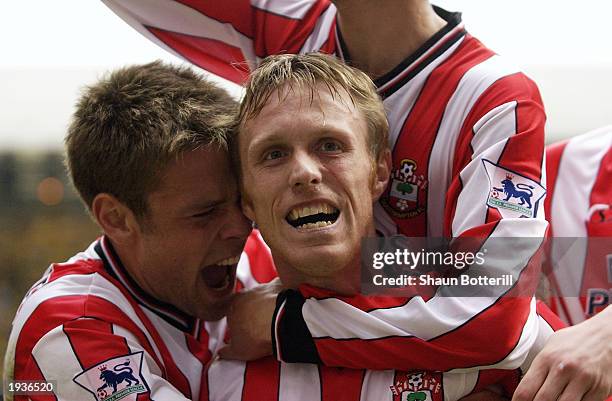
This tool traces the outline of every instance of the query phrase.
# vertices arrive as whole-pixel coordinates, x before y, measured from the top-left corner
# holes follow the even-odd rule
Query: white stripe
[[[90,295],[99,297],[117,306],[138,328],[144,332],[148,340],[152,346],[159,360],[162,361],[161,354],[151,336],[131,305],[115,286],[103,277],[96,273],[88,275],[72,275],[64,276],[48,284],[42,289],[34,293],[28,298],[15,318],[11,335],[19,335],[26,321],[38,306],[45,301],[55,297],[75,295],[84,296]]]
[[[227,321],[226,317],[224,317],[217,321],[208,321],[204,322],[204,326],[207,333],[209,337],[208,348],[212,355],[216,355],[218,351],[224,344],[224,340],[225,334],[227,330]]]
[[[283,363],[280,368],[279,401],[296,401],[300,400],[309,401],[321,401],[321,385],[319,375],[318,365],[311,364],[293,363],[289,364]]]
[[[538,335],[535,340],[527,356],[524,361],[520,366],[522,373],[526,372],[539,352],[543,349],[547,342],[549,337],[553,334],[554,331],[550,325],[546,321],[541,315],[537,315],[538,331]]]
[[[294,0],[290,1],[284,0],[251,0],[251,5],[259,9],[283,16],[294,19],[303,19],[312,7],[316,5],[318,1],[314,0]]]
[[[238,280],[240,280],[247,289],[253,288],[259,284],[253,276],[250,263],[249,256],[246,252],[243,251],[239,260],[236,273]]]
[[[318,19],[312,32],[307,39],[299,52],[301,54],[315,51],[319,51],[328,39],[331,32],[331,27],[336,17],[336,7],[331,3],[328,8]]]
[[[447,104],[432,150],[428,167],[429,175],[428,180],[429,184],[427,205],[428,236],[439,237],[443,236],[443,227],[445,212],[445,197],[440,195],[447,192],[450,183],[456,143],[465,119],[480,96],[494,83],[499,79],[519,71],[516,67],[507,65],[501,57],[495,55],[473,67],[465,73]]]
[[[394,93],[384,99],[383,103],[387,116],[390,125],[389,130],[389,145],[391,149],[394,149],[397,140],[401,133],[407,118],[413,107],[424,85],[432,71],[452,55],[464,40],[464,38],[462,38],[429,64],[410,80],[409,84],[404,85]],[[377,89],[380,94],[382,87]]]
[[[251,69],[255,67],[259,61],[254,52],[252,40],[239,32],[229,23],[221,23],[177,1],[164,0],[131,1],[121,0],[103,0],[103,2],[125,21],[142,34],[155,43],[179,57],[183,57],[163,43],[147,30],[144,25],[192,36],[216,40],[241,49]]]
[[[474,125],[474,136],[471,142],[473,150],[472,161],[466,165],[459,174],[464,185],[457,199],[456,212],[452,222],[452,237],[457,237],[466,230],[486,223],[487,214],[487,202],[489,194],[489,180],[481,161],[483,157],[497,163],[508,139],[516,133],[516,123],[515,113],[517,102],[513,101],[499,106],[489,112]]]
[[[479,377],[477,370],[465,373],[457,373],[443,372],[444,398],[445,401],[451,401],[458,400],[466,396],[473,390],[477,383]]]
[[[284,309],[286,304],[286,298],[279,307],[277,312],[276,317],[274,324],[274,331],[276,346],[276,352],[277,358],[282,361],[282,356],[280,344],[281,344],[278,333],[279,331],[279,322],[281,317],[284,313]]]
[[[192,396],[194,399],[199,394],[202,371],[202,364],[189,350],[185,337],[185,333],[171,325],[153,312],[148,310],[144,310],[145,314],[154,324],[157,329],[158,333],[161,337],[178,369],[182,372],[189,382]]]
[[[377,371],[367,370],[365,373],[360,397],[360,401],[369,401],[373,400],[388,401],[393,401],[393,395],[390,386],[394,385],[395,371],[391,370]]]
[[[66,335],[63,331],[63,326],[59,326],[46,333],[34,347],[32,351],[32,355],[40,368],[46,381],[57,381],[55,391],[57,398],[63,400],[92,399],[92,394],[74,382],[72,378],[82,372],[83,370]],[[57,364],[61,360],[61,369]]]
[[[242,361],[227,360],[215,359],[207,371],[208,379],[209,401],[241,401],[245,375],[246,363]]]

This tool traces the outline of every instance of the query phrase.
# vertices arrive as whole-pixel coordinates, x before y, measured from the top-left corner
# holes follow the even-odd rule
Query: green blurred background
[[[50,263],[64,261],[89,245],[101,232],[89,217],[70,184],[64,171],[61,152],[55,151],[31,153],[12,151],[0,153],[0,355],[4,356],[13,317],[22,298],[29,287],[40,277]]]

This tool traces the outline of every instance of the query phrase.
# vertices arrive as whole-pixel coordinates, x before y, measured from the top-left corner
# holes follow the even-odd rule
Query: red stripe
[[[111,277],[107,273],[101,260],[97,259],[84,259],[68,264],[56,263],[52,265],[52,270],[47,282],[49,283],[68,275],[86,275],[96,273],[100,274],[107,278]]]
[[[65,333],[69,340],[75,354],[85,371],[95,366],[104,361],[129,354],[130,350],[126,343],[125,338],[115,335],[112,330],[112,324],[96,319],[80,319],[68,322],[63,325]]]
[[[361,370],[337,368],[332,368],[325,366],[320,366],[320,376],[322,391],[321,401],[359,401],[360,399],[363,382],[365,375],[365,371]]]
[[[257,400],[274,401],[278,399],[278,392],[280,380],[280,363],[272,357],[269,357],[255,361],[246,362],[243,390],[241,400]]]
[[[313,31],[319,18],[326,11],[330,4],[329,0],[320,0],[313,3],[310,9],[302,19],[291,19],[259,9],[255,9],[255,21],[254,46],[256,54],[262,58],[270,55],[287,53],[288,54],[298,54]],[[310,51],[315,51],[318,49],[307,49]]]
[[[547,184],[547,193],[544,204],[545,206],[546,219],[551,223],[551,229],[550,234],[554,237],[554,225],[551,219],[552,215],[552,210],[551,208],[555,193],[556,183],[561,159],[564,151],[567,145],[568,141],[564,141],[547,147],[546,152],[546,162]]]
[[[337,20],[335,18],[331,26],[329,36],[328,38],[318,51],[323,53],[330,54],[335,54],[336,52],[337,47],[336,34],[336,24]]]
[[[242,52],[239,48],[227,44],[222,42],[210,39],[197,37],[174,32],[167,31],[152,27],[146,27],[151,33],[186,59],[192,63],[206,70],[236,83],[241,84],[246,80],[250,71]]]
[[[197,341],[194,337],[187,333],[185,333],[185,337],[187,346],[190,352],[201,362],[203,367],[212,358],[212,354],[208,347],[208,336],[205,336],[201,341]],[[205,331],[203,327],[201,331]]]
[[[567,326],[557,315],[553,313],[547,305],[543,302],[538,300],[536,306],[537,314],[542,317],[555,332]]]
[[[438,133],[439,126],[445,109],[460,80],[468,70],[492,56],[492,52],[482,46],[479,42],[467,36],[452,56],[432,71],[408,117],[403,126],[393,151],[393,169],[399,169],[403,159],[410,159],[416,162],[416,173],[428,177],[428,169],[432,147],[437,135],[447,136],[451,133]],[[427,222],[426,211],[411,218],[393,217],[394,220],[399,227],[402,234],[409,236],[427,236]],[[427,188],[418,190],[418,205],[425,207],[427,199]]]
[[[277,273],[274,264],[271,253],[261,238],[257,229],[252,232],[248,238],[244,250],[248,256],[251,274],[258,283],[267,283],[277,277]]]
[[[523,93],[522,98],[517,99],[516,114],[516,134],[508,139],[503,153],[497,163],[503,167],[515,171],[526,177],[540,183],[542,175],[542,160],[544,153],[544,127],[546,118],[538,89],[533,82],[523,75],[515,75],[513,81]],[[524,90],[526,85],[531,91]]]
[[[33,357],[28,361],[28,365],[26,369],[27,372],[24,376],[29,380],[42,381],[46,381],[44,376],[36,362]],[[28,401],[32,400],[41,401],[57,401],[57,396],[54,394],[46,394],[38,394],[34,396],[19,395],[15,395],[14,401]],[[6,386],[3,390],[7,390]],[[17,377],[13,378],[17,380]]]
[[[597,175],[592,188],[591,187],[590,201],[589,205],[603,204],[612,206],[612,148],[609,143],[602,143],[603,146],[608,146],[609,148],[607,152],[603,156],[600,162]],[[612,235],[612,233],[608,233],[608,235]]]
[[[305,284],[299,286],[300,293],[307,299],[312,298],[319,300],[333,298],[366,312],[370,312],[377,309],[385,309],[397,307],[407,304],[409,298],[405,297],[379,296],[367,296],[363,295],[347,296],[340,296],[336,293],[330,290],[315,287]]]

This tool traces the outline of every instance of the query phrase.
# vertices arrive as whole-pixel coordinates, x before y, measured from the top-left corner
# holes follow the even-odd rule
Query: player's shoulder
[[[111,308],[111,305],[119,305],[128,303],[119,285],[106,271],[103,262],[94,249],[95,242],[86,251],[80,252],[64,262],[51,264],[41,279],[30,288],[18,309],[13,324],[13,328],[19,330],[32,324],[39,326],[38,322],[44,321],[46,325],[58,326],[65,322],[81,317],[89,313],[100,314],[100,312],[92,312]]]
[[[506,91],[511,91],[518,94],[523,93],[530,94],[535,91],[538,91],[537,86],[534,80],[528,76],[524,69],[520,64],[508,57],[498,54],[484,45],[476,38],[468,34],[465,39],[466,45],[459,48],[454,57],[460,57],[465,64],[469,66],[463,75],[461,85],[468,87],[479,87],[484,85],[490,87],[495,86],[495,92]]]

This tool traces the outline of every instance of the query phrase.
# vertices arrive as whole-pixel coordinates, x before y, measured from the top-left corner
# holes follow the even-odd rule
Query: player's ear
[[[373,201],[377,201],[386,189],[389,180],[391,169],[391,153],[389,149],[384,149],[378,157],[378,160],[375,162],[373,174],[373,178],[372,191]]]
[[[112,195],[107,193],[100,193],[93,199],[91,210],[94,217],[106,235],[118,243],[129,241],[135,233],[140,232],[140,226],[132,210]]]

